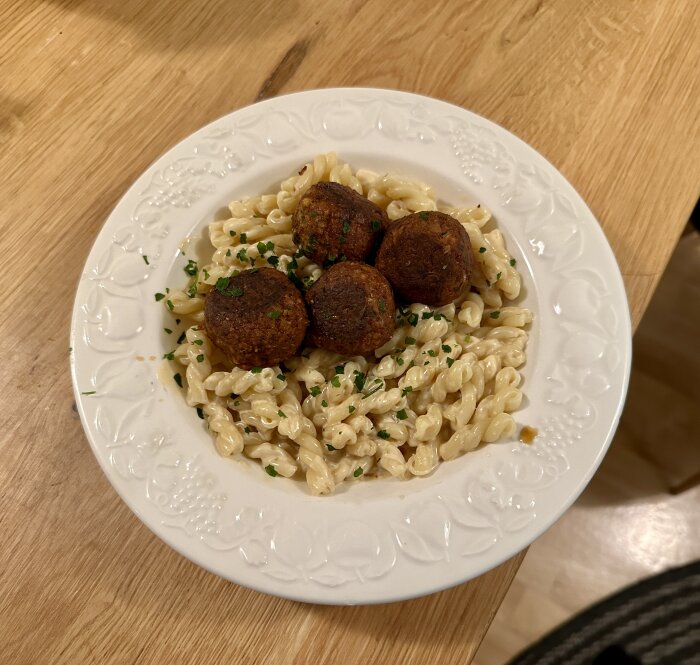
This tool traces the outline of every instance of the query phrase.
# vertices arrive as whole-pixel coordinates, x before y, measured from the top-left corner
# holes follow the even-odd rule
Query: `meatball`
[[[306,300],[309,306],[312,320],[309,335],[310,341],[316,346],[345,355],[367,355],[390,340],[395,328],[395,305],[390,283],[374,268],[365,264],[354,262],[342,262],[331,267],[316,281],[306,294]]]
[[[283,273],[272,268],[265,267],[247,270],[227,279],[222,278],[206,298],[204,314],[205,329],[213,343],[231,358],[234,364],[244,369],[277,365],[295,354],[304,338],[308,324],[308,318],[302,295]]]
[[[389,226],[378,252],[375,265],[391,284],[400,300],[410,303],[421,303],[432,306],[442,306],[455,300],[467,286],[472,274],[474,259],[468,234],[458,221],[446,214],[432,211],[415,213],[402,218]]]
[[[340,184],[331,182],[319,182],[311,187],[301,199],[292,217],[293,237],[294,241],[306,256],[320,265],[327,265],[339,260],[364,261],[371,257],[379,243],[387,218],[383,210],[350,188]]]

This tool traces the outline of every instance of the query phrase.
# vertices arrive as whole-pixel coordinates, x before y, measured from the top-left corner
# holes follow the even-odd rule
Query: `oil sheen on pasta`
[[[303,171],[281,182],[280,191],[230,202],[230,218],[209,224],[212,256],[197,266],[186,289],[170,289],[166,303],[169,312],[188,325],[184,338],[172,354],[190,406],[198,408],[221,456],[244,455],[259,462],[270,476],[304,477],[312,494],[328,494],[344,482],[366,477],[391,476],[402,479],[430,474],[442,462],[515,433],[516,425],[511,413],[519,408],[522,401],[520,367],[524,364],[530,311],[510,303],[520,294],[521,278],[499,230],[493,227],[490,213],[483,208],[453,208],[439,205],[430,185],[363,170],[355,172],[332,153],[317,156]],[[251,371],[229,366],[201,328],[205,295],[220,278],[253,266],[271,265],[308,285],[320,276],[322,269],[305,258],[293,258],[297,248],[292,241],[291,216],[300,198],[313,183],[326,180],[345,184],[385,209],[390,220],[422,210],[441,210],[456,218],[469,234],[476,262],[471,286],[452,304],[433,309],[417,303],[396,311],[397,327],[391,340],[375,352],[375,358],[346,357],[311,347],[286,363],[286,367],[255,368]]]

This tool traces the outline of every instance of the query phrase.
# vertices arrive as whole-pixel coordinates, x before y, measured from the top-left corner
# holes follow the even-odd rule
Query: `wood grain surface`
[[[268,597],[227,583],[195,567],[156,539],[117,498],[92,457],[74,407],[68,371],[68,326],[75,286],[90,246],[108,213],[132,181],[164,150],[202,125],[235,108],[280,93],[331,85],[392,87],[444,98],[490,118],[527,140],[567,176],[598,216],[621,264],[635,324],[639,320],[696,199],[700,177],[699,55],[700,5],[692,0],[584,2],[577,0],[502,0],[463,2],[406,0],[249,2],[237,0],[0,0],[0,250],[5,258],[0,317],[4,354],[0,372],[0,663],[84,663],[467,663],[471,659],[524,555],[468,584],[419,600],[387,606],[340,608],[309,606]]]

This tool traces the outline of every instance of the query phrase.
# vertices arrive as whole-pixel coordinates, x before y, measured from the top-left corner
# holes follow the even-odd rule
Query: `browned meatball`
[[[284,274],[272,268],[263,267],[244,271],[226,280],[222,278],[206,297],[204,326],[212,342],[230,357],[234,364],[244,369],[276,365],[293,356],[303,341],[308,324],[308,318],[302,295]]]
[[[392,290],[387,280],[374,267],[356,262],[342,262],[331,267],[316,281],[305,295],[311,314],[310,341],[316,346],[345,355],[367,355],[388,341],[395,330],[395,305]]]
[[[471,277],[474,259],[468,235],[460,223],[449,215],[438,212],[419,212],[404,217],[389,226],[379,249],[375,265],[391,284],[400,300],[410,303],[421,303],[432,306],[442,306],[455,300],[467,286]]]
[[[311,187],[301,199],[292,217],[293,235],[294,241],[305,255],[320,265],[327,265],[339,260],[364,261],[371,257],[377,247],[387,220],[385,212],[380,208],[350,188],[340,184],[331,182],[319,182]]]

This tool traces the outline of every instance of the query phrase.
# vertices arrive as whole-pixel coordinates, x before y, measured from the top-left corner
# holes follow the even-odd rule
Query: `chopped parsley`
[[[183,343],[186,338],[186,333],[187,332],[183,331],[177,340],[177,344],[179,344]]]
[[[465,335],[464,340],[467,343],[471,343],[472,341],[472,339],[470,335]]]
[[[142,255],[142,257],[146,265],[150,265],[149,262],[148,256],[146,255]]]
[[[269,257],[268,256],[267,261],[268,263],[273,266],[277,266],[279,263],[279,259],[280,258],[275,255],[273,255]]]
[[[246,425],[244,428],[244,433],[249,434],[251,433],[251,431],[250,427]]]
[[[338,375],[336,375],[331,379],[331,383],[334,387],[339,388],[340,386],[340,381]]]
[[[327,400],[323,399],[321,403],[323,407],[328,407],[328,403]]]
[[[281,418],[287,418],[286,414],[281,410],[278,410],[277,415]]]
[[[174,360],[174,352],[170,351],[172,352],[165,353],[163,356],[164,359],[170,360]]]
[[[437,354],[436,353],[434,350],[431,349],[427,351],[428,355],[432,357],[436,357]]]
[[[279,373],[276,378],[280,380],[281,381],[286,381],[286,377],[283,373]]]
[[[281,315],[281,311],[279,310],[273,310],[268,312],[267,313],[267,317],[273,320],[275,320],[279,319]]]
[[[177,318],[176,318],[175,322],[178,326],[181,322],[181,320]]]
[[[496,280],[500,280],[501,276],[502,276],[502,272],[498,272],[496,276]]]
[[[407,320],[410,325],[415,327],[417,324],[419,319],[418,318],[418,314],[413,312],[408,315]]]
[[[401,396],[403,397],[412,392],[412,386],[407,386],[402,389]]]
[[[349,413],[352,414],[356,409],[356,407],[352,405],[351,405],[347,408],[349,409]]]
[[[449,353],[453,350],[452,349],[449,345],[443,344],[441,347],[444,352]]]
[[[419,213],[419,217],[424,221],[428,220],[429,217],[428,212],[424,211],[423,211]]]
[[[236,233],[235,230],[229,230],[229,234],[231,237],[235,237]],[[231,255],[229,254],[228,254],[226,255]]]
[[[405,409],[400,409],[396,414],[397,419],[400,420],[404,420],[408,418],[408,414],[407,414]]]
[[[303,289],[303,285],[301,281],[295,273],[291,269],[291,263],[289,268],[288,266],[287,275],[288,279],[299,289]]]
[[[408,336],[407,336],[404,341],[404,342],[407,346],[416,344],[416,339],[412,337]]]
[[[242,248],[237,252],[236,257],[240,260],[238,261],[244,262],[248,259],[247,254],[246,248]]]
[[[317,396],[321,394],[321,390],[319,386],[313,386],[310,390],[310,394],[313,396]]]
[[[163,328],[164,331],[168,334],[172,334],[173,331],[171,329],[167,328]]]
[[[360,392],[363,390],[365,383],[365,377],[363,373],[355,369],[354,374],[354,378],[353,382],[358,392]]]
[[[509,264],[510,262],[510,266],[513,267],[516,265],[516,260],[515,258],[511,258]]]
[[[202,354],[198,354],[196,358],[197,362],[201,363],[202,362],[204,361],[204,355]]]
[[[170,311],[172,311],[174,310],[174,306],[171,300],[169,298],[166,302],[166,304],[168,307]]]
[[[371,223],[371,227],[374,232],[378,232],[381,228],[381,222],[378,220],[372,220]]]
[[[229,297],[239,297],[243,295],[244,291],[241,287],[233,286],[230,285],[230,277],[222,277],[217,279],[215,286],[216,290],[220,292],[223,295]]]
[[[353,473],[353,476],[356,478],[362,475],[363,474],[363,470],[362,467],[357,467]]]
[[[487,251],[486,247],[483,246],[479,248],[479,253],[485,253]]]
[[[185,273],[191,276],[196,275],[198,271],[198,267],[196,262],[192,260],[188,260],[187,265],[183,269]]]
[[[344,372],[344,367],[341,365],[337,365],[339,366],[335,366],[335,374],[343,374]]]
[[[173,378],[178,386],[181,387],[183,386],[182,379],[180,373],[177,373],[173,375]]]
[[[386,307],[386,303],[384,299],[382,298],[381,297],[378,301],[378,306],[380,311],[383,312],[385,311]]]
[[[400,357],[398,357],[397,356],[396,361],[399,366],[402,366],[404,363],[404,359]]]
[[[265,469],[266,473],[272,477],[276,477],[278,474],[277,470],[275,468],[272,464],[265,466]]]
[[[500,311],[497,310],[490,313],[490,318],[494,319],[498,319],[500,315]]]
[[[159,301],[165,298],[165,294],[161,293],[155,293],[155,301]]]
[[[81,395],[91,395],[96,394],[96,391],[84,391],[86,392],[81,392]]]
[[[258,242],[257,245],[257,249],[260,255],[261,256],[262,256],[266,253],[267,249],[266,244],[262,242]]]
[[[452,367],[455,361],[455,359],[448,357],[447,359],[446,357],[446,362],[448,366],[448,367]]]
[[[247,243],[247,235],[245,232],[241,232],[240,235],[240,241],[243,243]]]
[[[202,346],[203,344],[203,340],[199,339],[192,340],[195,345]]]
[[[330,444],[326,444],[327,449],[332,452],[338,450],[335,447]]]
[[[200,419],[204,419],[204,415],[203,411],[201,407],[196,407],[197,415],[198,415]]]
[[[384,440],[388,440],[390,438],[390,434],[385,430],[381,430],[377,432],[378,437]]]
[[[425,320],[432,318],[434,316],[433,312],[429,311],[422,313],[422,319]]]
[[[227,249],[226,253],[226,257],[231,257],[232,253],[231,255],[231,249],[229,249],[231,248]]]
[[[262,372],[262,367],[255,367],[250,370],[250,372],[254,374],[258,374]]]

